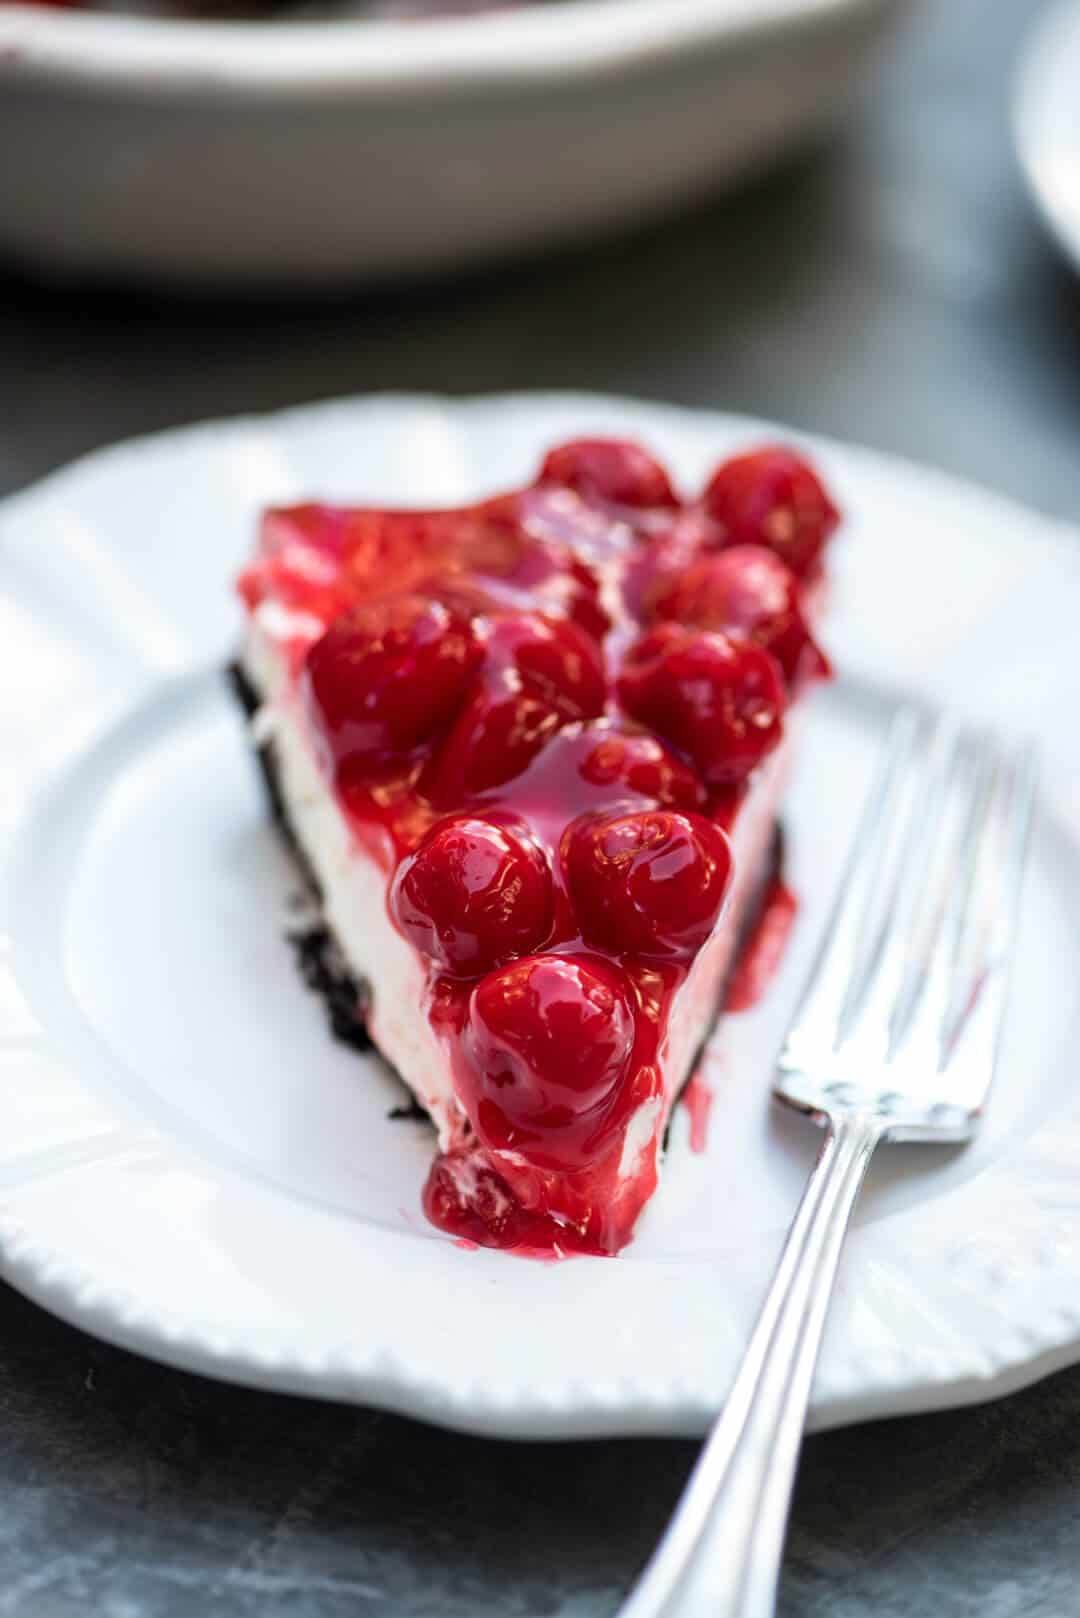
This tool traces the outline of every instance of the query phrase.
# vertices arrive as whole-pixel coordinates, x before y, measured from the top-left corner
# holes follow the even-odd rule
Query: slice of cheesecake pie
[[[827,667],[808,629],[821,595],[823,551],[838,514],[811,467],[787,448],[764,448],[723,462],[698,498],[680,500],[662,466],[635,443],[590,438],[553,448],[529,487],[453,511],[384,510],[308,504],[264,514],[254,558],[238,583],[248,617],[237,673],[279,816],[319,893],[327,936],[351,986],[352,1014],[436,1124],[439,1147],[423,1197],[433,1224],[471,1242],[535,1253],[613,1253],[625,1244],[654,1188],[668,1117],[713,1023],[741,927],[765,873],[787,764],[787,710]]]

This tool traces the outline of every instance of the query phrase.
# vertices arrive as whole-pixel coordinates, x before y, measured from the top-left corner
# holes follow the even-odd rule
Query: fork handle
[[[772,1618],[786,1526],[811,1385],[844,1237],[863,1178],[884,1130],[880,1122],[858,1116],[842,1116],[829,1124],[824,1145],[802,1198],[763,1307],[728,1400],[703,1449],[670,1525],[620,1618]]]

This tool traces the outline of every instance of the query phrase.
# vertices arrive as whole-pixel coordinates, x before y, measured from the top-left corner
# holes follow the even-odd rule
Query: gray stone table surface
[[[1033,221],[1010,156],[1006,97],[1018,43],[1039,8],[1022,0],[940,0],[916,10],[836,139],[744,193],[614,244],[433,289],[296,304],[176,303],[0,281],[0,489],[13,488],[97,443],[190,419],[375,388],[596,387],[756,412],[905,454],[984,481],[1049,511],[1080,521],[1080,292]],[[599,1618],[613,1613],[670,1511],[695,1453],[686,1441],[517,1446],[450,1435],[397,1418],[222,1387],[103,1347],[0,1288],[0,1617],[259,1618]],[[1080,1370],[986,1407],[817,1436],[806,1444],[782,1589],[782,1618],[1066,1618],[1080,1611]]]

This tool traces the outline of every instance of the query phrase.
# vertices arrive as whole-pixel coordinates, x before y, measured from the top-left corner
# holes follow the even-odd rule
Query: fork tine
[[[942,1066],[950,1074],[950,1090],[962,1085],[971,1109],[979,1108],[993,1075],[1006,1004],[1013,943],[1018,925],[1023,869],[1034,804],[1037,765],[1034,747],[1028,745],[1012,763],[1000,759],[990,795],[981,845],[987,851],[977,865],[976,878],[986,875],[985,892],[977,894],[983,903],[971,903],[957,939],[957,969]]]
[[[903,990],[897,1004],[890,1033],[889,1055],[895,1056],[903,1049],[909,1059],[916,1058],[928,1073],[939,1073],[945,1058],[950,1024],[955,1020],[964,940],[971,914],[973,892],[1001,761],[988,746],[975,744],[967,749],[967,803],[954,832],[943,890],[923,930],[911,937]]]
[[[932,879],[950,804],[956,790],[955,779],[959,747],[958,731],[945,715],[939,715],[932,731],[920,780],[910,794],[902,844],[890,870],[872,945],[867,950],[860,975],[853,979],[838,1031],[837,1049],[856,1034],[865,1057],[884,1061],[891,1046],[893,1022],[908,978],[912,941],[925,928],[928,900],[933,892]]]
[[[781,1100],[823,1119],[847,1110],[878,1120],[891,1140],[963,1141],[970,1137],[993,1077],[1002,1026],[1035,787],[1035,758],[1030,747],[1012,754],[992,739],[940,722],[932,733],[914,709],[899,714],[860,828],[819,961],[778,1058],[775,1092]],[[912,756],[931,735],[929,764]]]
[[[804,1041],[812,1046],[833,1045],[872,921],[873,902],[886,864],[886,854],[903,800],[906,774],[924,723],[920,711],[908,705],[896,713],[863,811],[820,951],[790,1033],[786,1049],[789,1059],[798,1060],[794,1047]]]

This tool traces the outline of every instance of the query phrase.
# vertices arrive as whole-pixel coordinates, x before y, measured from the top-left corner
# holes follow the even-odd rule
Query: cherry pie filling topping
[[[680,502],[665,469],[636,443],[585,438],[551,450],[531,486],[459,510],[395,511],[304,505],[265,514],[256,558],[238,584],[249,610],[271,622],[286,653],[321,766],[360,846],[385,866],[391,920],[425,964],[428,1016],[445,1046],[464,1119],[462,1139],[434,1163],[423,1204],[435,1225],[471,1242],[544,1253],[616,1251],[630,1237],[634,1218],[655,1185],[655,1139],[627,1163],[630,1123],[663,1100],[660,1064],[672,1001],[720,918],[733,873],[728,833],[751,776],[782,740],[787,706],[805,683],[828,672],[806,621],[837,512],[808,462],[786,448],[763,448],[722,463],[698,499]]]

